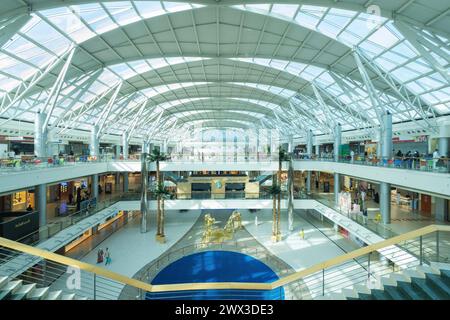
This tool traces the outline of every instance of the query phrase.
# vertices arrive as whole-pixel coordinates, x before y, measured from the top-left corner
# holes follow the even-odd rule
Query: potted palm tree
[[[161,183],[160,174],[160,161],[164,161],[169,159],[169,157],[163,153],[161,153],[159,149],[155,148],[154,148],[151,153],[149,157],[150,161],[152,162],[156,162],[156,190],[157,190]],[[156,192],[157,200],[157,221],[160,222],[161,220],[161,213],[160,206],[161,198]],[[157,233],[156,237],[160,236],[159,232],[161,228],[157,227]]]
[[[166,189],[162,183],[157,186],[155,190],[156,197],[157,196],[161,201],[157,204],[161,206],[157,208],[160,214],[157,218],[157,232],[156,237],[157,241],[163,243],[165,242],[164,223],[165,212],[165,208],[164,204],[166,199],[170,199],[171,195],[167,188]]]
[[[268,193],[272,196],[273,202],[273,218],[272,237],[272,241],[276,243],[279,239],[279,229],[278,231],[279,226],[277,216],[277,211],[278,213],[277,206],[277,199],[278,197],[281,193],[281,189],[279,185],[274,181],[273,180],[272,186],[269,188]]]

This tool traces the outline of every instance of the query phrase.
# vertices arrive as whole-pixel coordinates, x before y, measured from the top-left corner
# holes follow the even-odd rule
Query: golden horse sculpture
[[[242,227],[241,216],[238,211],[233,211],[226,224],[223,229],[218,228],[214,226],[215,220],[210,214],[206,214],[204,218],[204,231],[202,237],[201,244],[206,245],[212,242],[217,243],[221,243],[226,240],[230,240],[233,238],[234,232]]]

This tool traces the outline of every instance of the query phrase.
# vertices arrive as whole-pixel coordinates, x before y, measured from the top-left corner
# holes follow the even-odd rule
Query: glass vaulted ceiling
[[[450,39],[419,29],[425,39],[440,50],[425,49],[426,58],[403,34],[394,21],[380,17],[375,18],[367,13],[318,6],[277,4],[252,4],[232,6],[236,10],[274,17],[327,36],[349,47],[355,47],[369,60],[431,108],[425,115],[450,113],[450,89],[448,80],[432,62],[444,67],[448,77]],[[3,107],[9,102],[5,97],[57,59],[74,45],[78,46],[93,38],[138,21],[205,7],[195,4],[155,1],[120,1],[95,3],[49,9],[32,13],[31,18],[10,40],[3,44],[0,50],[0,99],[4,97],[0,114],[4,118],[33,121],[35,112],[47,101],[51,87],[36,90],[7,110]],[[326,69],[311,64],[271,59],[229,57],[223,60],[232,60],[285,72],[308,82],[309,94],[278,86],[276,78],[271,85],[252,82],[226,82],[223,86],[231,92],[250,92],[250,97],[230,95],[227,102],[222,105],[225,110],[230,100],[251,106],[245,111],[234,111],[258,118],[265,117],[257,108],[264,107],[275,111],[266,123],[284,123],[287,114],[303,120],[318,133],[328,130],[327,123],[331,114],[344,124],[344,129],[378,124],[377,115],[365,84],[344,76],[331,68]],[[144,59],[106,66],[101,70],[79,75],[65,81],[50,122],[68,126],[68,120],[76,119],[77,127],[86,129],[103,114],[103,109],[108,101],[107,94],[117,84],[150,71],[184,64],[188,74],[190,64],[209,59],[204,57],[162,57],[153,59]],[[110,133],[121,133],[121,127],[137,112],[143,103],[147,104],[143,119],[155,119],[150,114],[172,109],[174,117],[166,120],[172,123],[180,119],[187,118],[207,109],[207,103],[194,95],[216,95],[221,93],[222,86],[208,81],[175,83],[120,93],[110,118],[123,118],[118,122],[111,121]],[[420,117],[424,115],[413,111],[410,104],[406,103],[391,93],[377,92],[382,106],[394,114],[394,121],[404,121]],[[183,106],[188,103],[197,107],[183,112]],[[171,92],[183,92],[181,96],[170,97]],[[89,107],[103,93],[104,99]],[[258,95],[261,91],[268,92],[272,97]],[[193,26],[197,22],[192,14]],[[273,96],[281,97],[275,102]],[[199,43],[202,35],[197,35]]]

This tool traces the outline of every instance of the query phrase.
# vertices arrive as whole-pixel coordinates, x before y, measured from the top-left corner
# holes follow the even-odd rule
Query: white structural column
[[[43,130],[44,123],[46,118],[46,114],[45,113],[37,112],[36,115],[35,119],[34,142],[34,154],[39,158],[43,158],[47,157],[47,146],[46,148],[47,140],[47,130]]]
[[[92,157],[96,157],[99,158],[99,140],[98,135],[99,129],[98,125],[93,125],[91,130],[90,145],[90,154]]]
[[[237,132],[234,132],[233,137],[234,154],[234,162],[237,162],[238,156],[238,139],[236,133]]]
[[[116,161],[120,159],[121,150],[121,146],[119,144],[115,146],[115,157]],[[119,186],[120,184],[120,172],[116,172],[115,177],[115,182],[116,186]]]
[[[392,158],[392,115],[388,112],[382,116],[383,125],[382,126],[381,147],[382,151],[381,154],[383,161],[387,161],[387,160]],[[380,211],[382,218],[383,224],[389,224],[391,220],[391,184],[384,182],[380,182]]]
[[[450,124],[446,123],[447,124],[440,125],[439,129],[438,146],[438,150],[440,157],[450,158],[449,152],[450,140]],[[448,199],[438,197],[434,197],[435,204],[434,209],[435,217],[436,221],[448,221],[449,211],[449,203]]]
[[[167,140],[163,140],[161,144],[161,152],[166,154],[168,149],[168,144]]]
[[[227,131],[224,129],[222,132],[222,141],[223,157],[223,162],[226,162],[227,156],[227,152],[226,135]]]
[[[35,120],[34,141],[34,151],[35,155],[39,158],[43,158],[47,157],[47,149],[46,145],[47,135],[47,130],[43,130],[43,126],[46,118],[46,114],[44,113],[37,112]],[[47,202],[47,184],[40,184],[35,187],[35,199],[36,203],[35,208],[39,213],[39,226],[45,226],[47,222],[47,212],[46,208]]]
[[[289,157],[288,180],[288,225],[289,231],[293,231],[294,227],[293,228],[294,220],[294,204],[293,206],[294,200],[294,179],[293,158],[292,160],[293,152],[294,148],[293,135],[290,135],[289,137],[288,148]]]
[[[450,138],[448,137],[440,137],[438,140],[438,145],[439,153],[441,157],[449,158],[450,157],[449,150],[450,142]]]
[[[148,178],[147,159],[149,146],[148,142],[144,141],[142,146],[141,161],[141,200],[140,204],[141,212],[141,224],[140,229],[141,233],[145,233],[149,230],[147,228],[148,206],[147,196],[148,184],[147,186]]]
[[[99,185],[99,176],[98,174],[94,174],[93,176],[92,174],[92,193],[94,198],[98,201],[99,193],[98,187]]]
[[[91,130],[90,151],[90,156],[95,157],[99,160],[99,144],[98,131],[98,127],[97,125],[93,125]],[[95,198],[98,199],[98,183],[99,179],[97,174],[93,174],[95,175],[92,175],[92,193]]]
[[[313,135],[312,130],[309,130],[307,133],[307,139],[306,143],[307,149],[307,153],[308,159],[311,159],[313,154]],[[306,188],[307,194],[310,194],[311,192],[311,171],[307,171],[307,179]]]
[[[260,133],[258,127],[256,130],[256,160],[259,161],[259,157],[260,141]]]
[[[249,161],[249,157],[250,143],[250,139],[247,133],[245,136],[245,147],[244,151],[245,153],[245,157],[246,161]]]
[[[125,131],[122,136],[122,146],[123,152],[122,152],[124,161],[125,160],[128,160],[129,152],[129,146],[128,137],[128,133]],[[129,188],[129,181],[128,172],[124,172],[123,175],[123,192],[128,192]]]
[[[334,144],[334,158],[335,162],[339,162],[339,151],[341,143],[341,125],[337,124],[335,128],[335,132],[334,133],[335,137]],[[334,175],[334,185],[335,205],[338,206],[339,204],[340,182],[340,174],[336,173]]]

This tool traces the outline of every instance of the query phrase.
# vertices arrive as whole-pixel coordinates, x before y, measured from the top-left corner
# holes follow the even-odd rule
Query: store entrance
[[[211,197],[211,183],[192,183],[191,186],[191,198],[194,199],[210,199]]]
[[[245,198],[245,183],[226,183],[225,186],[225,198],[228,199],[240,199]]]

